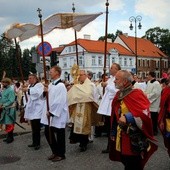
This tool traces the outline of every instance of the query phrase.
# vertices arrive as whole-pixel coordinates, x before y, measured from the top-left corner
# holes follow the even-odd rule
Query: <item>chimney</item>
[[[128,33],[123,33],[123,36],[124,34],[127,38],[128,37]]]
[[[89,40],[91,39],[91,36],[87,34],[84,34],[84,39]]]
[[[110,43],[112,43],[112,39],[111,38],[107,38],[107,42]]]

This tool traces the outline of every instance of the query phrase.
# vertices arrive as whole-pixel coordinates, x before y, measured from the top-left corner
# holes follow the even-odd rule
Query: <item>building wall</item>
[[[93,78],[95,80],[97,80],[102,77],[100,76],[103,74],[104,60],[104,54],[98,53],[89,53],[85,51],[84,49],[80,48],[77,48],[80,50],[78,54],[79,60],[79,67],[80,69],[84,69],[90,71],[91,71],[94,73]],[[73,65],[74,64],[76,64],[76,53],[75,53],[66,47],[59,57],[58,55],[59,61],[59,65],[62,69],[62,73],[61,78],[67,80],[72,81],[72,77],[70,76],[70,72]],[[110,51],[110,55],[107,55],[106,66],[106,73],[110,74],[109,73],[109,70],[113,62],[114,64],[114,62],[120,64],[121,64],[121,68],[127,70],[132,71],[135,66],[135,58],[131,56],[120,56],[118,52],[112,49]],[[127,61],[127,63],[125,66],[124,59],[125,57]],[[122,63],[119,62],[120,58],[122,58]],[[132,59],[132,63],[131,65],[129,59]],[[82,53],[83,49],[84,50],[84,52]]]
[[[79,44],[78,46],[79,67],[79,68],[91,71],[95,74],[94,75],[93,79],[98,80],[103,73],[104,61],[104,54],[98,53],[91,53],[82,48]],[[154,57],[146,57],[138,56],[138,74],[141,78],[145,78],[149,71],[153,70],[156,71],[157,77],[158,79],[159,77],[160,79],[162,70],[167,70],[168,68],[168,59],[163,59]],[[58,56],[59,60],[59,65],[62,69],[62,73],[61,78],[67,80],[72,81],[70,74],[71,69],[73,65],[77,63],[75,45],[71,46],[69,46],[65,47],[61,54]],[[135,73],[135,67],[136,69],[135,60],[135,56],[120,55],[119,51],[115,49],[110,49],[109,54],[108,56],[107,54],[106,67],[106,73],[109,73],[110,66],[115,62],[115,63],[119,63],[122,69],[130,71]],[[120,44],[124,46],[124,47],[128,49],[126,45],[122,42],[120,38],[116,38],[115,42]]]

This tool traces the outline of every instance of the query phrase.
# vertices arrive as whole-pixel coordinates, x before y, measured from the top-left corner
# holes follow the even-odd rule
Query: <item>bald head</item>
[[[131,73],[125,70],[120,70],[116,73],[115,78],[115,82],[114,80],[116,88],[118,88],[118,89],[122,90],[128,86],[131,85],[132,80],[133,81]]]
[[[84,70],[80,70],[79,73],[79,78],[78,79],[81,84],[84,83],[85,79],[86,81],[87,76],[87,72]]]

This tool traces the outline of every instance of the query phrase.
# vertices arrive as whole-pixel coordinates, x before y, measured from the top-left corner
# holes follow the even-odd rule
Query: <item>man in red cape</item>
[[[157,150],[157,146],[151,142],[155,140],[153,136],[152,126],[152,122],[150,117],[149,108],[150,104],[148,99],[140,89],[132,89],[131,80],[132,82],[131,75],[127,70],[121,70],[116,74],[115,85],[121,91],[118,91],[112,103],[111,126],[112,126],[111,131],[111,143],[109,156],[111,160],[116,161],[122,162],[125,166],[125,170],[143,170],[144,167],[150,156]],[[132,139],[130,135],[130,127],[137,129],[146,140],[147,145],[146,149],[144,146],[140,151],[134,151],[134,148],[132,146]]]

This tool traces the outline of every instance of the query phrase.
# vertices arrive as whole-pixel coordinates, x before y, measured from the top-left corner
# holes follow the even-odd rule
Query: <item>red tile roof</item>
[[[62,47],[53,48],[52,51],[56,51],[57,53],[61,53],[65,46],[60,46]]]
[[[138,56],[149,57],[167,57],[164,53],[151,42],[149,40],[141,38],[137,38],[137,52]],[[124,35],[119,35],[120,39],[135,53],[135,37],[128,36]]]
[[[87,51],[93,53],[104,53],[105,44],[104,41],[86,40],[88,39],[79,39],[78,38],[77,43],[81,46]],[[126,48],[121,45],[117,43],[109,43],[108,41],[107,48],[107,54],[109,50],[112,49],[116,49],[119,53],[121,55],[135,55],[130,51],[126,49]],[[72,42],[66,46],[71,46],[75,44],[75,41]]]

